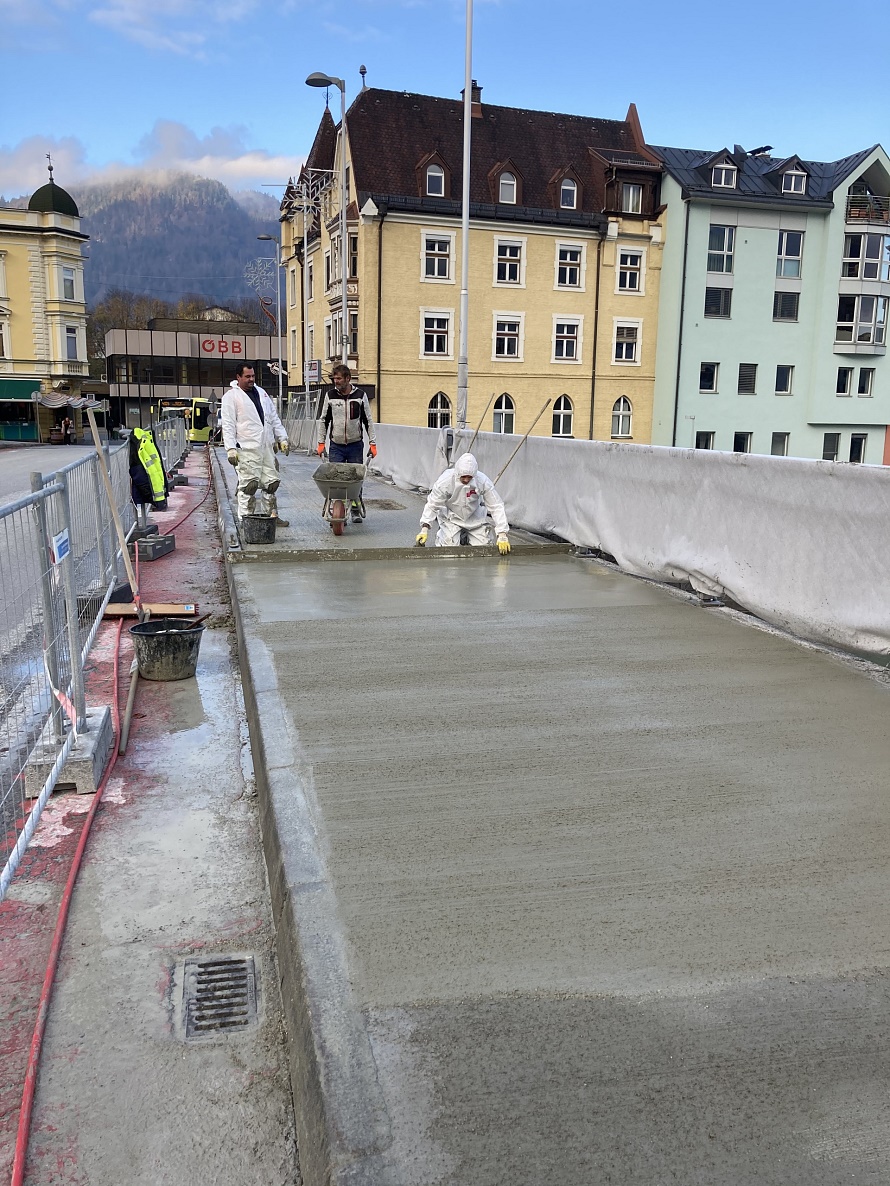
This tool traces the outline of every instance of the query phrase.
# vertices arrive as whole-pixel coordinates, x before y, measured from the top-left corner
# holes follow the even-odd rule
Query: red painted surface
[[[11,886],[10,895],[0,905],[0,1182],[9,1180],[29,1048],[60,899],[92,797],[64,794],[51,798]],[[194,585],[197,560],[204,580],[224,579],[215,520],[215,503],[212,493],[200,509],[176,527],[176,550],[158,562],[140,565],[140,590],[145,601],[199,602]],[[32,1129],[32,1149],[27,1180],[79,1186],[87,1180],[78,1172],[76,1147],[46,1113],[39,1114]],[[116,814],[125,810],[134,795],[150,792],[151,777],[130,763],[130,757],[119,760],[96,815],[94,829],[113,828]],[[101,626],[86,669],[87,697],[89,704],[109,704],[112,695],[115,623],[109,620]],[[131,734],[144,744],[169,729],[169,703],[164,684],[142,680],[139,687]],[[170,499],[170,511],[152,516],[163,533],[199,504],[207,491],[208,460],[204,450],[190,454],[186,471],[194,485],[177,487]],[[132,648],[125,626],[120,653],[121,710],[126,700]],[[64,1056],[76,1061],[78,1050],[73,1046]],[[89,842],[84,855],[85,866],[92,859]],[[59,973],[64,974],[65,951],[63,946]],[[169,991],[169,985],[158,985],[161,995]]]

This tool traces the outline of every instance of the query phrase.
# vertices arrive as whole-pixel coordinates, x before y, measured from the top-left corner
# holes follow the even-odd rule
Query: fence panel
[[[83,666],[110,595],[120,579],[122,556],[97,456],[93,453],[50,475],[32,477],[33,494],[0,509],[0,897],[1,901],[76,737],[72,722],[84,727]],[[136,522],[131,498],[127,444],[104,450],[116,506],[127,535]],[[26,763],[37,742],[56,762],[39,788],[26,786]]]

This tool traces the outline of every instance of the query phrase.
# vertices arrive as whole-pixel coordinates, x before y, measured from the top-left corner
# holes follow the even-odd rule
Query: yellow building
[[[474,83],[470,223],[468,422],[488,430],[524,433],[550,398],[551,404],[534,429],[535,434],[649,442],[651,432],[658,295],[662,240],[659,203],[660,163],[646,147],[634,107],[620,122],[484,105]],[[376,416],[385,421],[436,427],[455,421],[461,247],[460,211],[463,102],[366,88],[347,113],[348,355],[360,385],[377,399]],[[304,323],[308,358],[321,361],[323,375],[340,355],[339,171],[343,137],[326,108],[303,173],[282,200],[283,244],[287,275],[289,373],[301,375]],[[312,200],[305,265],[303,272],[303,209]]]
[[[46,440],[55,424],[66,414],[61,397],[80,398],[83,380],[88,375],[82,246],[89,238],[81,231],[78,209],[70,195],[54,183],[51,179],[31,196],[27,209],[0,207],[0,439]],[[59,407],[50,408],[33,402],[35,391]],[[79,412],[71,417],[79,422]]]

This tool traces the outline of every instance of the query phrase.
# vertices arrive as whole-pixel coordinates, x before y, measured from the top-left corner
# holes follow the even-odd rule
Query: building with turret
[[[0,440],[45,440],[64,413],[67,398],[79,401],[88,372],[82,247],[89,239],[82,231],[78,207],[71,196],[54,182],[50,165],[50,180],[30,197],[27,209],[0,206]],[[36,401],[41,396],[51,407]]]

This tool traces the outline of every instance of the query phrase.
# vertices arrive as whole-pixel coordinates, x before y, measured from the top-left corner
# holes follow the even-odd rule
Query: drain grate
[[[187,1039],[220,1032],[228,1032],[248,1027],[257,1017],[257,990],[254,957],[187,960],[184,967],[184,989],[185,1035]]]
[[[380,510],[388,510],[393,511],[406,509],[404,505],[390,499],[377,499],[367,498],[363,500],[366,507],[374,508]]]

